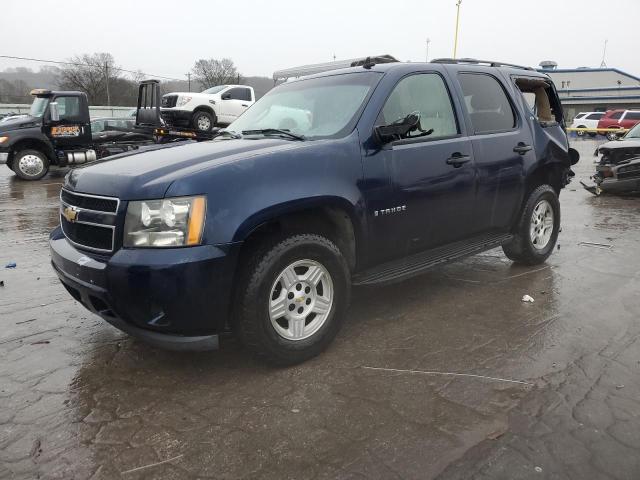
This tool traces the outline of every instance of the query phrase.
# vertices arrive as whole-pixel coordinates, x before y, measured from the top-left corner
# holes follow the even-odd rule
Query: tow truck
[[[133,131],[119,131],[117,127],[108,132],[92,132],[86,93],[75,91],[54,91],[46,89],[35,89],[30,92],[34,98],[29,115],[0,123],[0,164],[4,163],[22,180],[38,180],[45,176],[52,165],[62,167],[73,167],[127,151],[144,149],[161,148],[159,144],[187,140],[196,141],[209,140],[215,136],[218,129],[207,132],[200,132],[193,129],[171,127],[163,120],[160,110],[160,89],[158,80],[145,80],[140,83],[135,127]]]

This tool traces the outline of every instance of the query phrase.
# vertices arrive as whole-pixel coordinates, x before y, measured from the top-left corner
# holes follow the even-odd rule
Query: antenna
[[[604,44],[602,59],[600,66],[600,68],[605,68],[607,67],[605,59],[606,57],[606,53],[608,41],[608,39],[605,39]]]
[[[426,62],[430,61],[429,60],[429,46],[431,42],[431,40],[432,39],[428,38],[426,40]]]

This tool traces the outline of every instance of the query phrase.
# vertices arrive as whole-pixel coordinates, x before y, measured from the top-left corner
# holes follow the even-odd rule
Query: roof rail
[[[493,67],[510,67],[522,69],[531,71],[535,71],[535,68],[520,65],[496,61],[481,60],[470,58],[461,58],[457,59],[451,58],[439,58],[437,59],[431,60],[431,63],[452,64],[474,64],[481,65],[479,64],[487,65]]]

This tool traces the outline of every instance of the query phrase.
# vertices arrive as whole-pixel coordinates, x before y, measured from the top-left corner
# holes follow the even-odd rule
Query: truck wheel
[[[280,365],[292,365],[316,356],[328,346],[341,327],[350,298],[349,269],[340,251],[328,238],[313,234],[297,234],[280,241],[267,244],[260,248],[248,263],[240,277],[237,293],[237,307],[234,327],[242,343],[260,357],[273,364]]]
[[[513,240],[507,244],[503,245],[503,250],[506,256],[515,262],[531,265],[543,263],[553,251],[558,237],[560,225],[560,206],[557,194],[550,185],[541,185],[531,192],[521,214]]]
[[[199,131],[204,132],[210,132],[215,125],[215,116],[205,111],[198,111],[193,115],[191,124],[193,128]]]
[[[28,150],[21,150],[14,155],[12,162],[13,169],[17,176],[24,180],[39,180],[49,171],[49,160],[45,154],[36,150],[26,149]]]

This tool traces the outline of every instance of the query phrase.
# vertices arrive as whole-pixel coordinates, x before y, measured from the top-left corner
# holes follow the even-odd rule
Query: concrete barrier
[[[127,117],[132,110],[137,107],[127,107],[115,106],[111,107],[107,106],[90,106],[89,109],[91,119],[103,117]],[[0,114],[7,113],[13,113],[24,114],[29,112],[31,104],[0,104]]]

